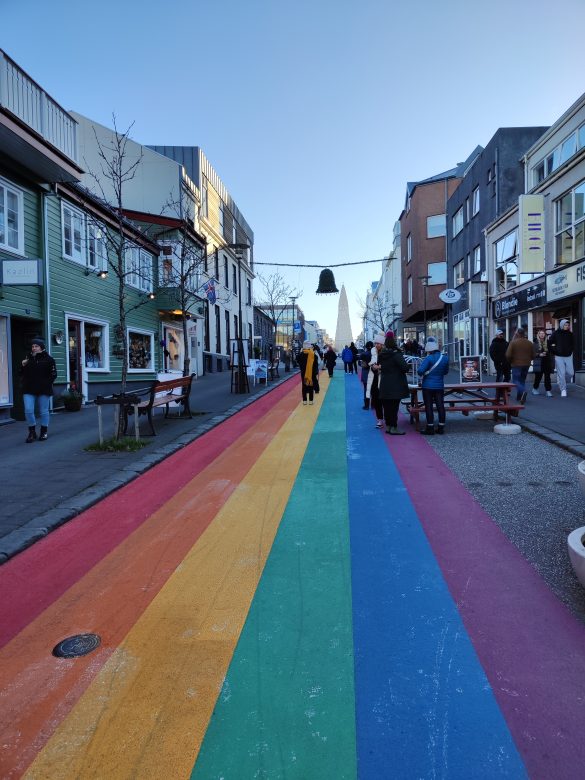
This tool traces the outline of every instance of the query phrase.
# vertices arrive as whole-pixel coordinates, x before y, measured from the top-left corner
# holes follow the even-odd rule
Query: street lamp
[[[294,329],[296,310],[296,301],[299,296],[294,296],[288,296],[292,303],[292,307],[293,311],[292,311],[291,334],[291,351],[293,359],[293,364],[296,362],[294,352],[293,346],[294,342]]]
[[[238,358],[236,378],[236,382],[234,384],[233,368],[232,364],[232,391],[239,393],[249,392],[249,385],[244,358],[242,324],[242,299],[241,276],[241,264],[244,252],[250,248],[250,244],[245,243],[224,244],[224,248],[233,250],[238,266],[238,319],[237,346]]]
[[[432,275],[421,275],[417,277],[422,281],[423,285],[423,291],[424,313],[424,339],[426,342],[427,334],[427,292],[428,282]]]

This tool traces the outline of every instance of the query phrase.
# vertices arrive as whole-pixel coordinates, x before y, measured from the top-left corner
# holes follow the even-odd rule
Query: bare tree
[[[357,298],[358,304],[362,310],[360,315],[361,319],[378,331],[385,332],[390,326],[391,317],[388,311],[388,307],[377,295],[371,302],[369,306],[360,298]]]
[[[289,304],[290,297],[299,297],[303,294],[288,284],[278,271],[267,275],[258,274],[256,278],[261,288],[261,297],[256,296],[255,305],[264,311],[271,321],[274,329],[273,339],[273,343],[276,343],[277,328]]]

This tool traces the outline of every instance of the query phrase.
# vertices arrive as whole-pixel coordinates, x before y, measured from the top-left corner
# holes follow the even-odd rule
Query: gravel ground
[[[507,536],[538,571],[554,592],[576,616],[585,622],[585,591],[575,577],[568,557],[566,540],[569,533],[576,528],[585,525],[584,503],[577,480],[577,465],[580,459],[551,443],[525,432],[515,435],[500,435],[493,433],[493,422],[470,418],[448,419],[447,433],[443,436],[428,437],[430,444]]]

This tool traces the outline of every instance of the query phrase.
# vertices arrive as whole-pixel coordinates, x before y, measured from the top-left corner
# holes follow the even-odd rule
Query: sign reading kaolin
[[[41,261],[37,259],[30,259],[14,260],[2,259],[0,262],[0,283],[6,285],[41,285]]]

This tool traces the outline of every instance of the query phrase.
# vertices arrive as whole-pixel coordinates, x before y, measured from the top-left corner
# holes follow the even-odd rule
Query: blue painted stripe
[[[385,442],[383,434],[375,429],[373,414],[362,411],[361,385],[350,375],[346,379],[346,414],[355,670],[358,776],[364,780],[387,778],[526,778],[524,766],[469,638]],[[406,435],[418,435],[411,428]]]

